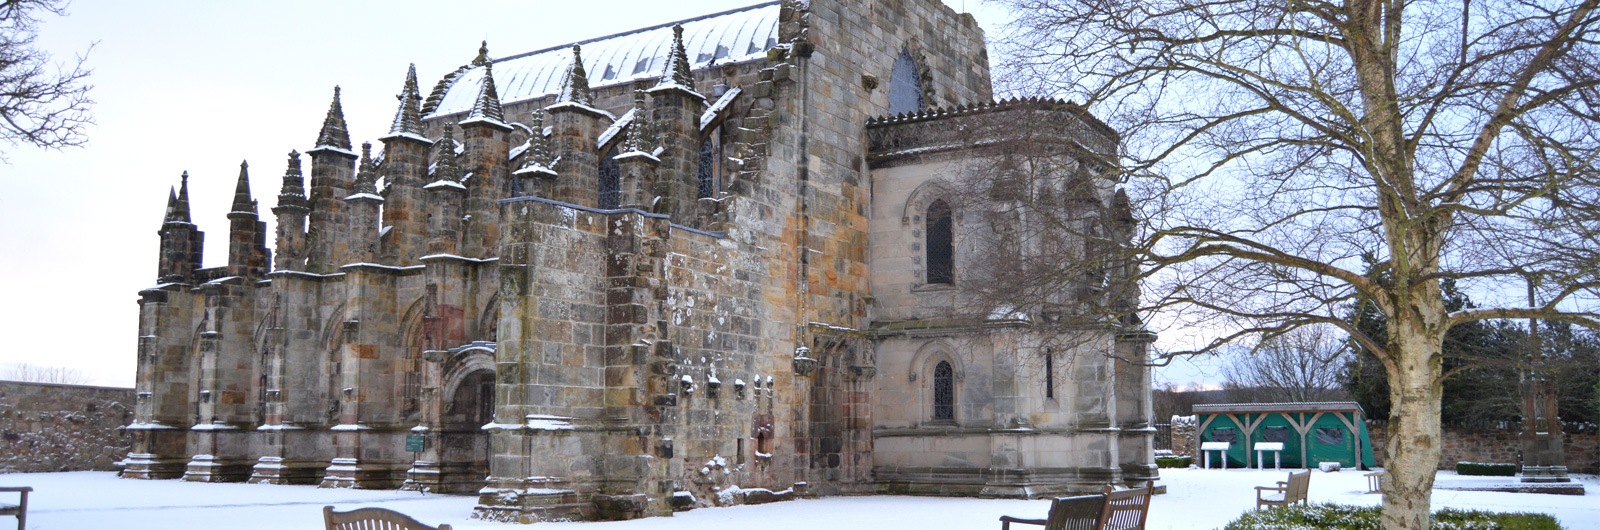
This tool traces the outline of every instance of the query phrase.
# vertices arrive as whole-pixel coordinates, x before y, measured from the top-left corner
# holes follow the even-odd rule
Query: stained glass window
[[[934,399],[933,420],[954,420],[953,391],[953,370],[949,362],[941,361],[935,366],[933,380]]]
[[[698,172],[698,198],[709,198],[714,196],[716,191],[715,168],[717,145],[713,138],[708,138],[700,145]]]
[[[953,284],[953,230],[951,209],[944,200],[935,200],[926,210],[925,244],[926,252],[926,283],[931,284]]]

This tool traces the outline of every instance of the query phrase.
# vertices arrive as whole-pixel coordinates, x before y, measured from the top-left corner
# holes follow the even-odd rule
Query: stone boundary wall
[[[116,470],[115,462],[122,460],[131,448],[132,438],[120,428],[133,420],[134,389],[71,385],[0,381],[0,473],[76,471],[87,470]]]
[[[1517,463],[1521,446],[1519,428],[1499,428],[1474,429],[1455,427],[1444,427],[1442,452],[1438,470],[1453,470],[1457,462]],[[1600,433],[1591,428],[1565,434],[1564,446],[1568,471],[1576,473],[1600,473]],[[1386,460],[1384,452],[1386,426],[1381,422],[1368,421],[1368,428],[1374,448],[1375,465],[1382,466]]]

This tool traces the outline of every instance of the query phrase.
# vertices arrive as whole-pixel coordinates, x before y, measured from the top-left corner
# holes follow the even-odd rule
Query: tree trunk
[[[1398,312],[1389,329],[1390,352],[1396,359],[1389,374],[1391,407],[1386,445],[1388,478],[1383,487],[1382,528],[1386,530],[1427,530],[1430,524],[1430,496],[1441,454],[1440,439],[1441,431],[1440,414],[1442,387],[1440,380],[1442,365],[1441,347],[1443,334],[1415,315],[1429,313],[1406,308]],[[1418,305],[1425,305],[1433,300],[1421,300]]]

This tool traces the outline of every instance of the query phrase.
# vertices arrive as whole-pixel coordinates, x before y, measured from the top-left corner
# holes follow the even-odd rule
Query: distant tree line
[[[1441,420],[1444,424],[1463,425],[1520,421],[1522,416],[1521,383],[1531,367],[1529,357],[1536,347],[1544,357],[1542,373],[1553,381],[1559,404],[1559,416],[1562,421],[1596,423],[1600,406],[1600,332],[1559,321],[1539,320],[1537,337],[1530,335],[1527,320],[1483,320],[1457,324],[1446,333],[1442,350],[1444,375]],[[1384,419],[1391,413],[1389,387],[1383,366],[1371,352],[1352,340],[1345,345],[1349,353],[1341,375],[1343,389],[1363,408],[1369,418]],[[1370,300],[1358,299],[1349,309],[1347,319],[1356,328],[1383,336],[1387,323],[1384,315],[1376,310]],[[1449,312],[1476,308],[1469,296],[1461,292],[1453,281],[1443,281],[1440,286]],[[1374,269],[1368,275],[1383,282],[1383,270]]]

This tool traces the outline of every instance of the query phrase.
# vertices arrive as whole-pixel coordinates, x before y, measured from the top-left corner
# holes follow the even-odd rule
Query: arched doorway
[[[488,474],[489,438],[482,426],[493,421],[495,400],[495,374],[491,369],[469,368],[449,390],[440,419],[440,451],[441,488],[447,493],[475,493],[481,488]]]

